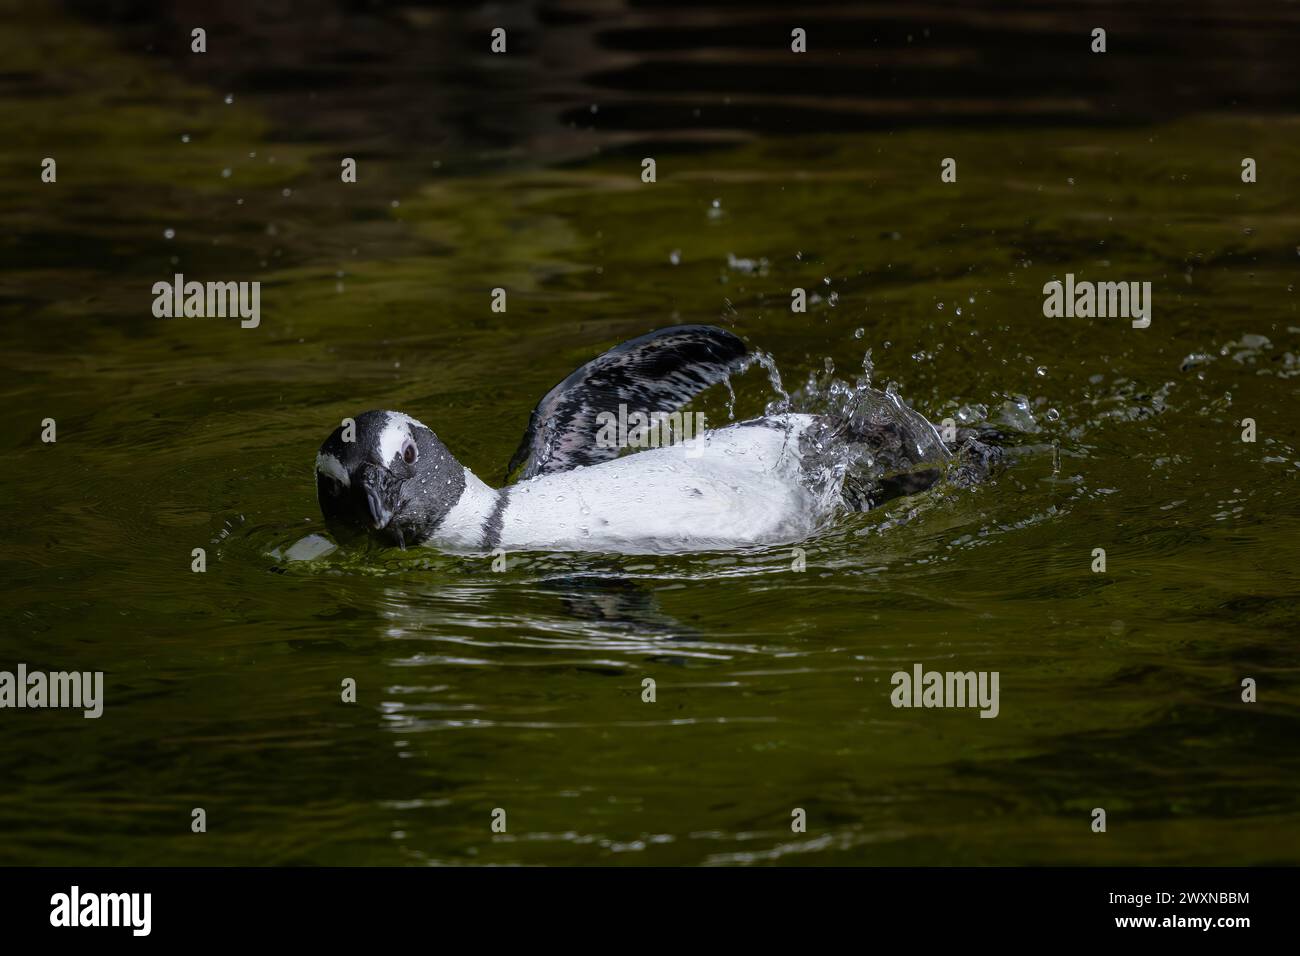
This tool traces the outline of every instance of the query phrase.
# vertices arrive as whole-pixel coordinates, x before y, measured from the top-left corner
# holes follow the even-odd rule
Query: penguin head
[[[461,496],[465,486],[464,470],[429,427],[399,411],[368,411],[340,424],[321,446],[316,459],[317,493],[321,511],[332,533],[343,542],[367,535],[386,544],[408,547],[427,540]]]

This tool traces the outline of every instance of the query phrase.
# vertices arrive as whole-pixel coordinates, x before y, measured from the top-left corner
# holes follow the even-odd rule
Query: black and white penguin
[[[341,539],[364,533],[400,547],[423,545],[450,551],[532,550],[643,553],[708,550],[796,542],[813,533],[837,508],[865,508],[885,498],[928,488],[952,454],[926,419],[896,401],[890,415],[832,420],[823,415],[784,413],[706,430],[684,441],[624,454],[618,443],[602,439],[602,424],[631,409],[651,418],[678,410],[698,393],[748,366],[753,357],[743,342],[730,332],[710,326],[679,326],[656,331],[618,345],[582,366],[549,391],[533,411],[527,431],[507,470],[516,483],[494,489],[460,464],[429,427],[400,411],[372,411],[356,416],[353,441],[345,441],[342,425],[320,447],[316,463],[318,501],[331,530]],[[893,461],[892,474],[864,489],[853,489],[845,448],[851,456]]]

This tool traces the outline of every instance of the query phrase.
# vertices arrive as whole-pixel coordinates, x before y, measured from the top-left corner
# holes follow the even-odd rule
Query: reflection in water
[[[624,578],[566,576],[543,579],[538,587],[554,590],[561,598],[565,614],[571,620],[598,623],[645,636],[689,640],[699,638],[697,634],[660,610],[654,595],[638,582]]]

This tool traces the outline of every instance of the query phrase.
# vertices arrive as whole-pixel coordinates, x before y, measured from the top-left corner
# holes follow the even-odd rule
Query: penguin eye
[[[410,465],[416,461],[418,454],[417,449],[414,443],[408,440],[404,445],[402,451],[402,457],[406,464]]]

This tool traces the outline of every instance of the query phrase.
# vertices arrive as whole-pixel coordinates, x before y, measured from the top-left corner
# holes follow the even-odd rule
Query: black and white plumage
[[[321,510],[335,535],[345,540],[368,532],[401,547],[426,541],[444,520],[451,507],[463,496],[471,473],[458,463],[430,428],[402,413],[372,410],[355,417],[351,441],[347,441],[345,427],[339,426],[322,445],[316,459],[317,495]]]
[[[517,481],[618,458],[619,449],[591,441],[598,429],[597,418],[603,411],[617,415],[620,404],[647,412],[671,413],[707,387],[722,381],[738,369],[750,353],[742,340],[730,332],[712,326],[686,325],[658,330],[620,344],[580,367],[549,391],[531,413],[528,429],[507,469],[507,477],[521,467]]]
[[[903,424],[833,422],[820,415],[784,413],[710,430],[681,442],[622,454],[619,446],[598,440],[601,413],[632,409],[648,416],[675,412],[699,392],[745,367],[750,354],[742,341],[727,331],[707,326],[679,326],[654,332],[614,347],[570,374],[539,402],[508,470],[519,474],[517,483],[495,490],[459,463],[426,425],[398,411],[371,411],[355,417],[355,441],[345,442],[342,427],[329,436],[317,455],[317,491],[322,512],[337,536],[366,533],[397,546],[425,545],[452,551],[535,550],[643,553],[716,549],[797,541],[809,535],[838,507],[864,507],[862,500],[848,501],[842,480],[816,458],[829,439],[839,441],[845,428],[857,427],[865,447],[906,446],[898,457],[910,471],[896,493],[910,493],[938,479],[932,464],[949,455],[930,424],[914,412]]]

